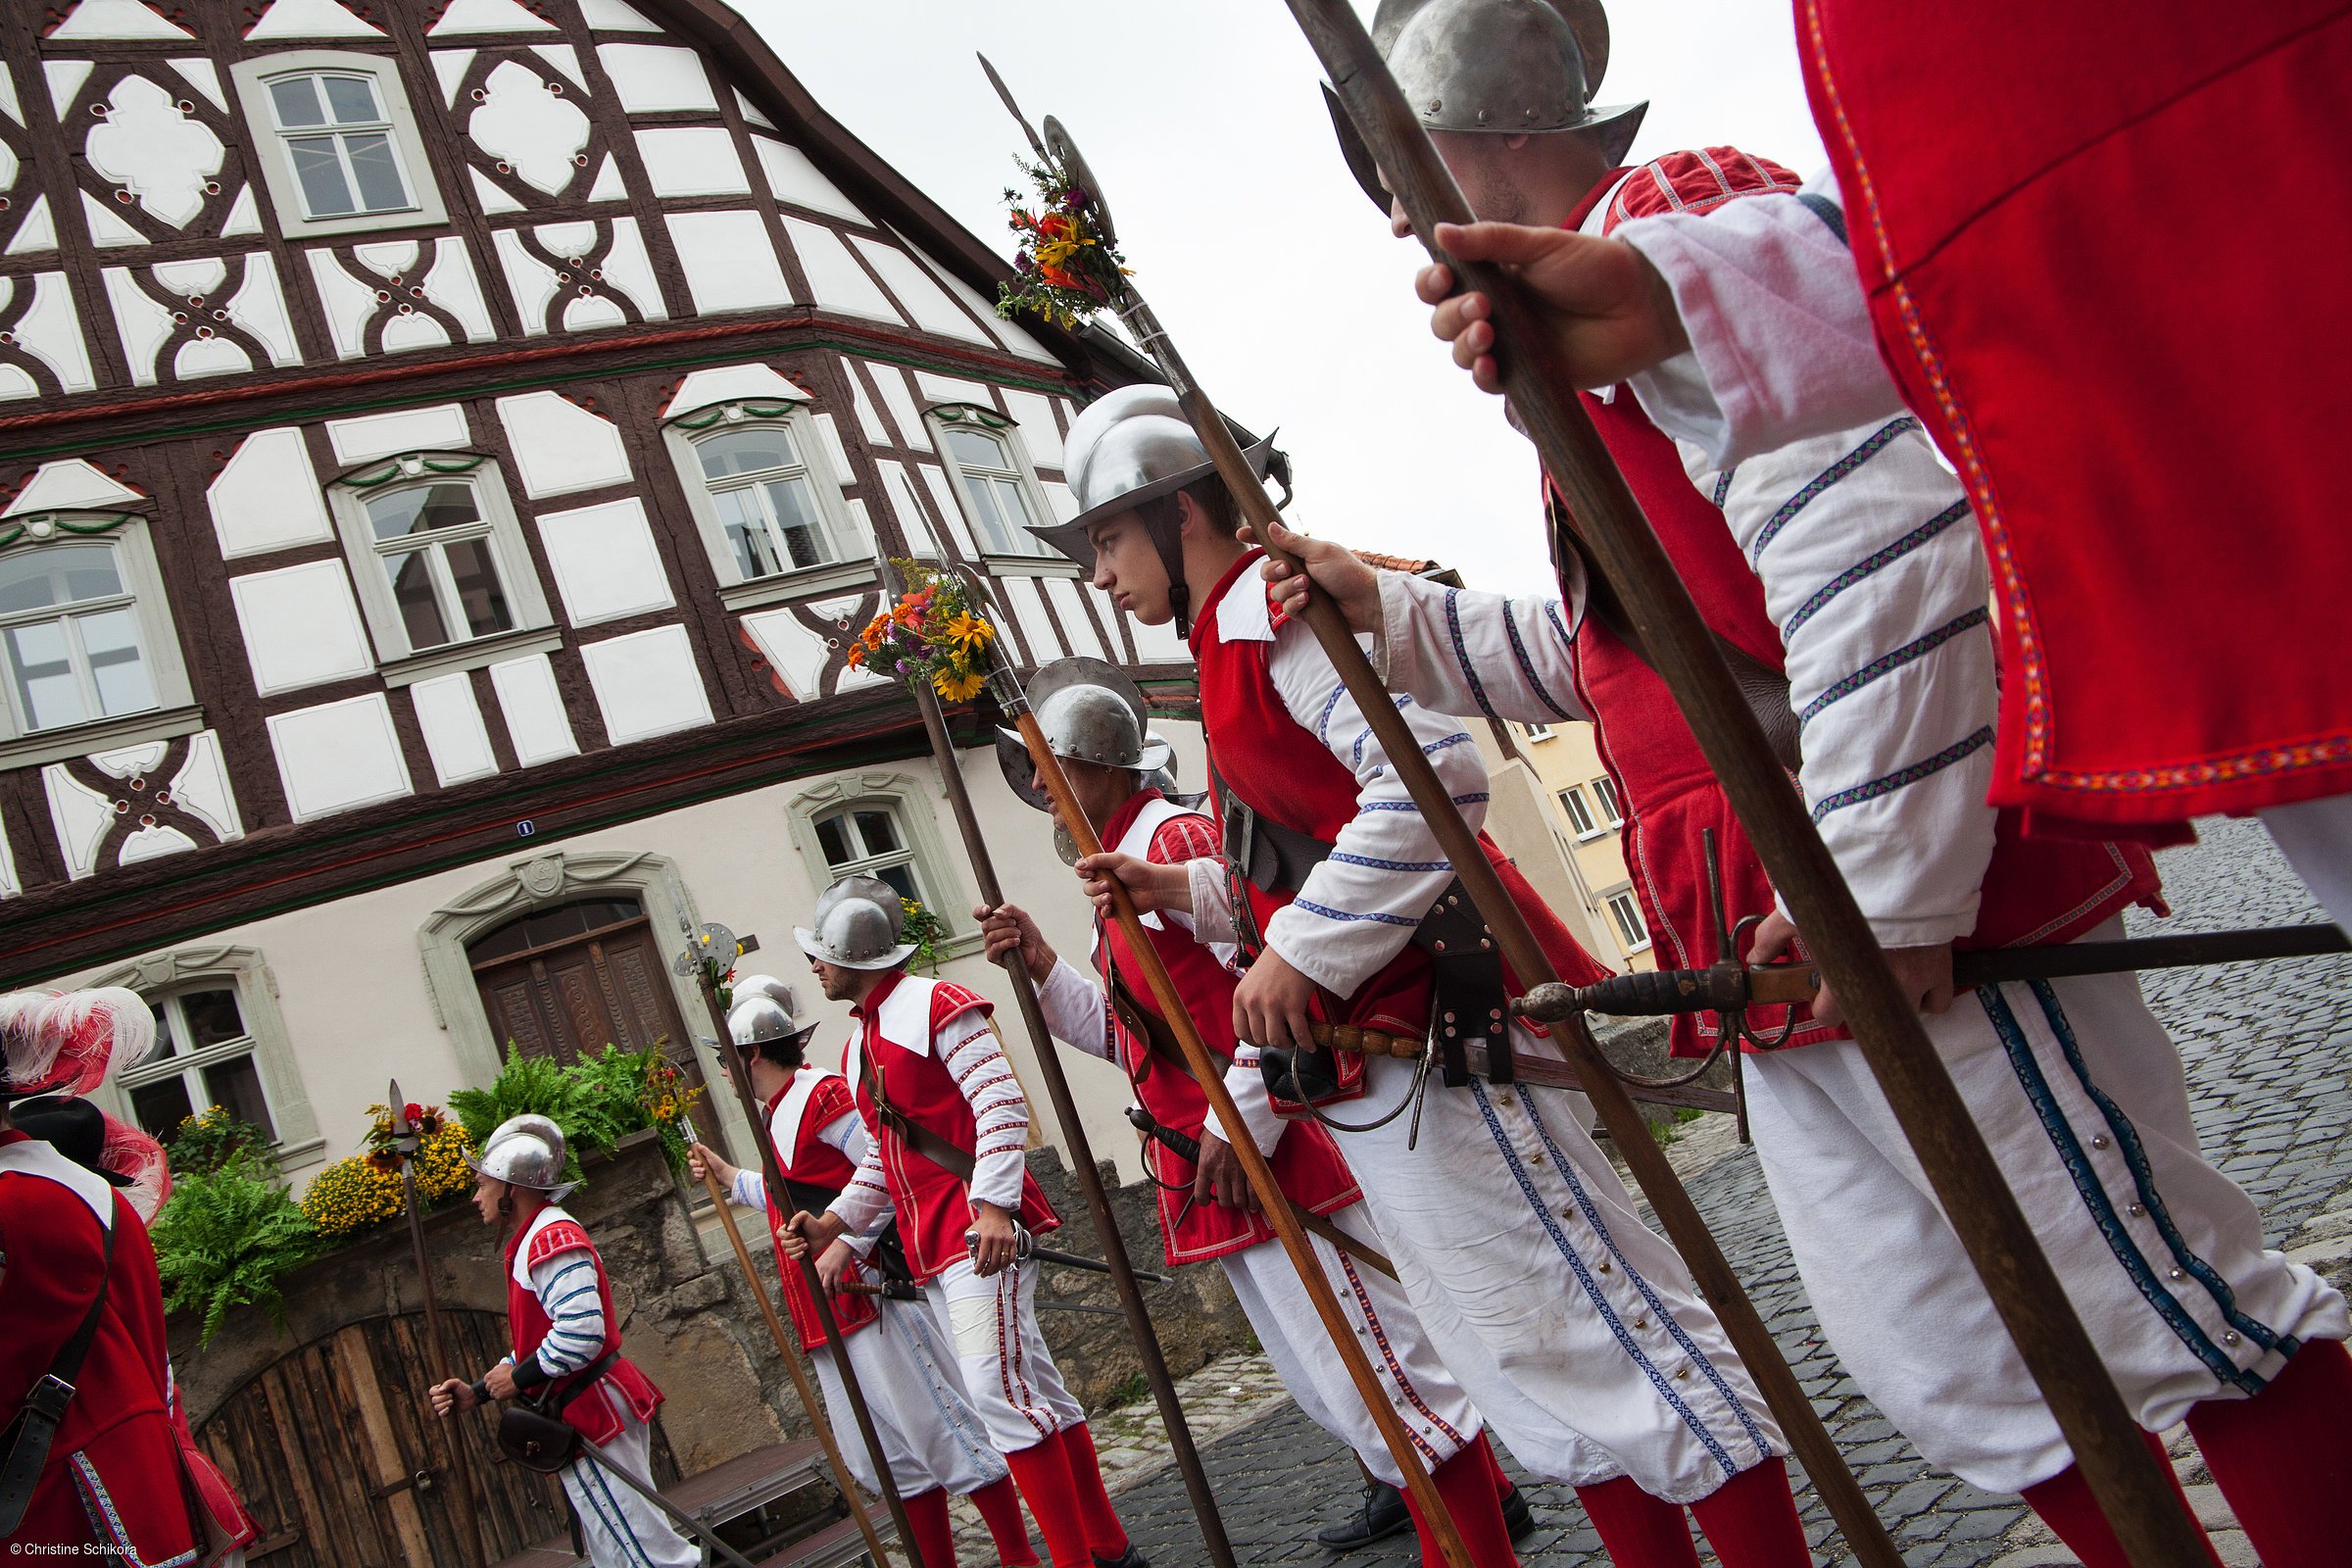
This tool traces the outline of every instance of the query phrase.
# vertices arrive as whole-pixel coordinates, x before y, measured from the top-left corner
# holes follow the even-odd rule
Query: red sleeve
[[[1603,232],[1607,232],[1626,220],[1677,212],[1701,214],[1740,197],[1798,191],[1804,183],[1795,173],[1777,164],[1727,146],[1671,153],[1636,169],[1620,185],[1611,202]]]
[[[1169,817],[1156,829],[1149,847],[1148,858],[1154,863],[1177,864],[1203,858],[1214,858],[1222,853],[1218,826],[1212,818],[1196,811]]]
[[[959,1014],[976,1009],[985,1016],[993,1014],[994,1004],[979,994],[957,984],[943,981],[936,983],[932,994],[930,1027],[934,1035]]]
[[[845,1078],[837,1075],[826,1075],[811,1092],[803,1121],[803,1126],[822,1130],[844,1115],[857,1112],[855,1098]]]
[[[561,1220],[546,1226],[533,1236],[526,1259],[526,1267],[533,1267],[549,1258],[569,1250],[580,1250],[594,1252],[593,1245],[584,1229],[574,1221]]]

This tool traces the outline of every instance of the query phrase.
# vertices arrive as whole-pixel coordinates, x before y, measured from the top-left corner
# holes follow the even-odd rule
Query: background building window
[[[0,653],[4,653],[11,692],[24,732],[52,729],[154,709],[160,705],[138,624],[136,597],[109,541],[54,545],[0,555]]]
[[[155,1059],[120,1075],[137,1124],[156,1138],[169,1140],[183,1119],[220,1104],[234,1120],[259,1126],[274,1144],[280,1138],[256,1060],[257,1042],[245,1023],[235,984],[226,982],[148,999],[158,1020],[159,1048]]]
[[[487,517],[470,477],[454,477],[365,498],[372,543],[396,604],[410,651],[420,651],[514,629],[516,623],[504,583]]]
[[[302,200],[304,216],[313,220],[408,211],[415,207],[395,141],[395,125],[381,103],[374,77],[366,74],[317,72],[272,76],[267,83],[277,131]]]
[[[1536,722],[1523,725],[1524,732],[1530,740],[1539,741],[1551,738],[1553,733],[1551,726],[1545,723]]]
[[[1038,548],[1029,530],[1036,525],[1019,469],[1003,438],[979,429],[952,427],[944,433],[959,473],[970,519],[983,551],[990,554],[1029,554]]]
[[[781,422],[727,430],[693,443],[703,481],[742,582],[833,563],[839,558],[818,504],[807,464],[789,426]]]
[[[1629,954],[1649,948],[1650,938],[1634,893],[1629,887],[1607,895],[1605,903],[1625,948]]]
[[[497,466],[469,453],[408,454],[343,476],[328,491],[365,614],[388,678],[401,685],[418,677],[418,671],[471,667],[513,654],[515,644],[553,623],[546,601]]]
[[[878,877],[897,889],[902,898],[927,904],[919,879],[913,851],[892,806],[879,803],[864,803],[819,815],[813,825],[831,881],[855,873]]]
[[[1603,776],[1592,781],[1592,787],[1610,827],[1622,826],[1623,818],[1614,784],[1610,778]]]
[[[1605,831],[1595,817],[1582,786],[1572,786],[1560,792],[1559,798],[1576,833],[1580,840],[1595,837]]]

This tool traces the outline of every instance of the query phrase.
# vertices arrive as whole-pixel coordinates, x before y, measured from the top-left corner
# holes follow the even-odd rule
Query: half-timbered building
[[[845,666],[845,648],[881,600],[877,554],[972,564],[987,573],[1019,661],[1105,655],[1181,710],[1191,666],[1173,634],[1133,625],[1028,531],[1075,510],[1059,469],[1062,434],[1085,398],[1141,372],[1117,345],[999,319],[990,305],[1004,264],[823,113],[756,32],[717,0],[35,0],[0,8],[0,966],[11,983],[129,983],[154,1000],[172,1050],[110,1093],[153,1130],[216,1102],[271,1129],[293,1177],[355,1149],[392,1072],[419,1099],[494,1075],[505,1044],[555,1054],[661,1040],[682,1060],[708,1018],[673,963],[684,924],[711,918],[766,938],[760,965],[804,974],[788,929],[835,874],[871,869],[945,917],[950,964],[983,989],[964,870],[911,704],[896,685]],[[973,786],[1014,896],[1054,914],[1073,946],[1084,927],[1042,828],[972,750]],[[1119,1151],[1116,1079],[1093,1088],[1100,1147]],[[1169,723],[1198,779],[1198,737]]]

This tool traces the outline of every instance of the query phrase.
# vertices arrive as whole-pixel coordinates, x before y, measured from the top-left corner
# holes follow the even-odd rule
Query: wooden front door
[[[462,1568],[502,1559],[565,1529],[566,1510],[559,1481],[509,1461],[494,1446],[490,1415],[477,1414],[441,1421],[430,1412],[428,1394],[440,1356],[430,1353],[420,1314],[354,1323],[284,1355],[228,1398],[193,1435],[222,1470],[257,1521],[259,1536],[245,1555],[254,1568]],[[500,1314],[453,1309],[442,1314],[466,1369],[489,1367],[510,1349]],[[462,1538],[451,1491],[469,1477],[475,1517],[488,1540],[486,1555]],[[452,1440],[464,1446],[465,1470],[453,1464]]]
[[[468,955],[494,1038],[529,1056],[547,1056],[564,1064],[612,1045],[634,1052],[660,1047],[691,1084],[705,1084],[696,1035],[710,1032],[707,1021],[690,1030],[680,1015],[663,954],[639,905],[629,900],[601,900],[535,911],[469,944]],[[717,1148],[726,1148],[707,1092],[693,1111],[702,1140]]]

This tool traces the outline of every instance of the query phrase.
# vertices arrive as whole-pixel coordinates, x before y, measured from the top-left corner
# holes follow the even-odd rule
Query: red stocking
[[[2025,1489],[2023,1496],[2035,1513],[2086,1568],[2131,1568],[2130,1561],[2077,1465],[2071,1464],[2054,1477]],[[2183,1509],[2188,1505],[2160,1438],[2143,1432],[2142,1438],[2156,1457]],[[2219,1568],[2210,1542],[2204,1542],[2208,1559]]]
[[[1061,1445],[1071,1476],[1074,1495],[1092,1552],[1104,1560],[1117,1560],[1129,1550],[1128,1537],[1109,1500],[1101,1476],[1098,1457],[1087,1423],[1081,1422],[1063,1429],[1054,1440]]]
[[[1734,1476],[1712,1494],[1689,1506],[1724,1568],[1811,1568],[1813,1557],[1798,1517],[1784,1460],[1776,1455]]]
[[[1494,1460],[1476,1445],[1462,1449],[1436,1469],[1431,1478],[1477,1568],[1517,1568],[1518,1560],[1503,1524],[1493,1473]],[[1445,1568],[1446,1559],[1409,1488],[1402,1494],[1417,1529],[1424,1568]]]
[[[1472,1446],[1478,1450],[1491,1477],[1498,1500],[1507,1500],[1516,1489],[1516,1485],[1503,1469],[1494,1450],[1489,1434],[1482,1431]]]
[[[1615,1568],[1698,1568],[1698,1555],[1683,1509],[1643,1492],[1631,1478],[1622,1476],[1606,1482],[1575,1489]]]
[[[1063,1446],[1054,1438],[1047,1438],[1034,1446],[1005,1455],[1011,1476],[1044,1541],[1053,1568],[1094,1568],[1085,1524],[1073,1495],[1074,1488]]]
[[[983,1517],[991,1533],[997,1556],[1002,1568],[1038,1568],[1038,1559],[1031,1544],[1017,1491],[1008,1475],[967,1494]]]
[[[943,1489],[936,1487],[921,1493],[906,1496],[903,1500],[922,1568],[956,1568],[956,1559],[950,1517],[948,1495]]]
[[[2191,1407],[2186,1422],[2213,1476],[2245,1531],[2258,1558],[2270,1568],[2311,1568],[2343,1561],[2352,1531],[2352,1359],[2341,1341],[2307,1341],[2262,1392],[2247,1399],[2209,1399]]]

